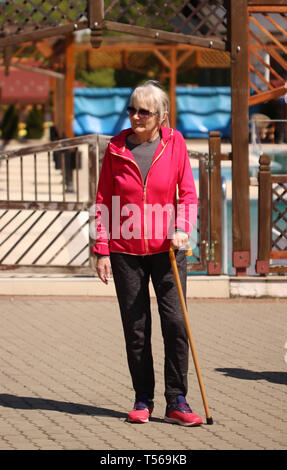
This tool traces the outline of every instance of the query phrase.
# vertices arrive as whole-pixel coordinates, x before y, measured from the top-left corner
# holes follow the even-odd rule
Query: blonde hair
[[[170,104],[168,95],[161,86],[159,82],[153,80],[149,80],[142,85],[137,86],[134,90],[130,98],[130,103],[132,106],[136,106],[140,103],[145,102],[148,106],[153,108],[149,110],[157,113],[162,124],[167,119],[170,108]]]

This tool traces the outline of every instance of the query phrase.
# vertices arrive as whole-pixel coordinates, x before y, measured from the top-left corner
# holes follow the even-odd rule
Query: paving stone
[[[128,371],[122,330],[118,306],[114,299],[64,298],[0,297],[0,378],[1,382],[0,405],[0,449],[46,449],[153,450],[286,449],[287,441],[287,411],[285,405],[287,374],[287,364],[285,360],[287,336],[287,303],[284,299],[246,300],[188,301],[192,329],[206,390],[208,402],[214,421],[212,426],[204,425],[199,428],[185,428],[163,422],[165,406],[163,382],[164,364],[162,338],[156,304],[152,302],[153,328],[153,347],[156,377],[155,408],[151,422],[146,425],[132,425],[126,422],[126,415],[135,400]],[[206,418],[191,357],[190,362],[188,399],[194,410]]]

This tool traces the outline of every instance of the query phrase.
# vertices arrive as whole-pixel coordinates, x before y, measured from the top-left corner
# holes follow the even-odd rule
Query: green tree
[[[30,111],[28,115],[26,120],[27,138],[30,139],[40,139],[43,135],[44,128],[43,127],[43,115],[41,111],[34,105]]]
[[[87,87],[112,87],[116,86],[115,73],[114,69],[94,69],[96,70],[88,71],[82,70],[78,72],[76,78]]]
[[[10,105],[6,110],[2,120],[1,127],[2,135],[2,139],[6,141],[16,138],[17,138],[18,132],[18,127],[19,117],[14,105]]]
[[[155,0],[151,2],[147,0],[139,0],[132,3],[128,0],[118,0],[116,3],[112,0],[107,0],[105,3],[105,9],[107,12],[105,19],[128,24],[133,24],[137,26],[157,28],[167,31],[173,31],[174,27],[171,21],[169,21],[172,17],[176,16],[176,11],[181,11],[182,4],[183,2],[179,0],[173,0],[172,5],[164,0]]]

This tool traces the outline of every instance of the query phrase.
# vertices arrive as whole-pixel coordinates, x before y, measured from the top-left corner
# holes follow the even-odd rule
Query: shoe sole
[[[204,423],[200,422],[196,422],[190,423],[184,422],[175,418],[164,417],[164,421],[171,424],[176,424],[188,427],[192,427],[199,426]]]
[[[148,423],[150,419],[151,415],[151,414],[153,410],[152,410],[148,413],[150,413],[148,418],[144,419],[132,419],[128,417],[127,420],[128,422],[132,423],[136,423],[141,424]]]
[[[149,422],[149,418],[148,418],[145,420],[133,420],[128,418],[128,422],[133,423],[142,424],[147,423]]]

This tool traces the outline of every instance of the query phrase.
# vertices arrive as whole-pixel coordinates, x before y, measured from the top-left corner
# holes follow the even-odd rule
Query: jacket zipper
[[[146,186],[148,178],[148,173],[145,181],[143,191],[144,189],[143,195],[144,213],[144,223],[143,221],[144,229],[144,241],[146,254],[150,253],[149,252],[148,244],[148,240],[145,235],[146,235],[146,227],[147,229],[146,222],[147,217],[146,214]]]
[[[146,191],[146,186],[143,180],[142,175],[140,169],[138,165],[135,161],[130,158],[123,155],[112,152],[110,152],[112,155],[117,156],[124,159],[129,161],[135,165],[138,170],[139,171],[142,182],[143,190],[143,198],[142,196],[144,207],[144,216],[143,214],[144,220],[143,224],[144,228],[144,234],[145,232],[145,209]],[[147,241],[144,237],[144,242],[146,253],[147,255],[148,253]]]
[[[139,167],[135,161],[130,158],[123,155],[112,152],[109,152],[113,155],[120,157],[129,161],[135,165],[139,171],[143,184],[143,195],[144,213],[143,215],[144,219],[143,223],[144,233],[144,242],[146,254],[150,253],[149,252],[148,244],[148,240],[145,236],[146,230],[146,203],[146,196],[147,184],[149,173],[151,168],[158,159],[159,159],[166,147],[168,142],[166,142],[166,143],[159,154],[156,158],[152,163],[150,168],[147,174],[145,182],[143,180],[141,172]]]
[[[166,147],[168,142],[166,142],[166,143],[159,154],[156,158],[152,163],[148,171],[144,185],[144,232],[145,234],[146,224],[146,192],[148,179],[150,171],[150,170],[152,167],[161,156],[164,151]],[[148,240],[149,239],[145,238],[145,247],[147,255],[149,253],[148,244]]]

